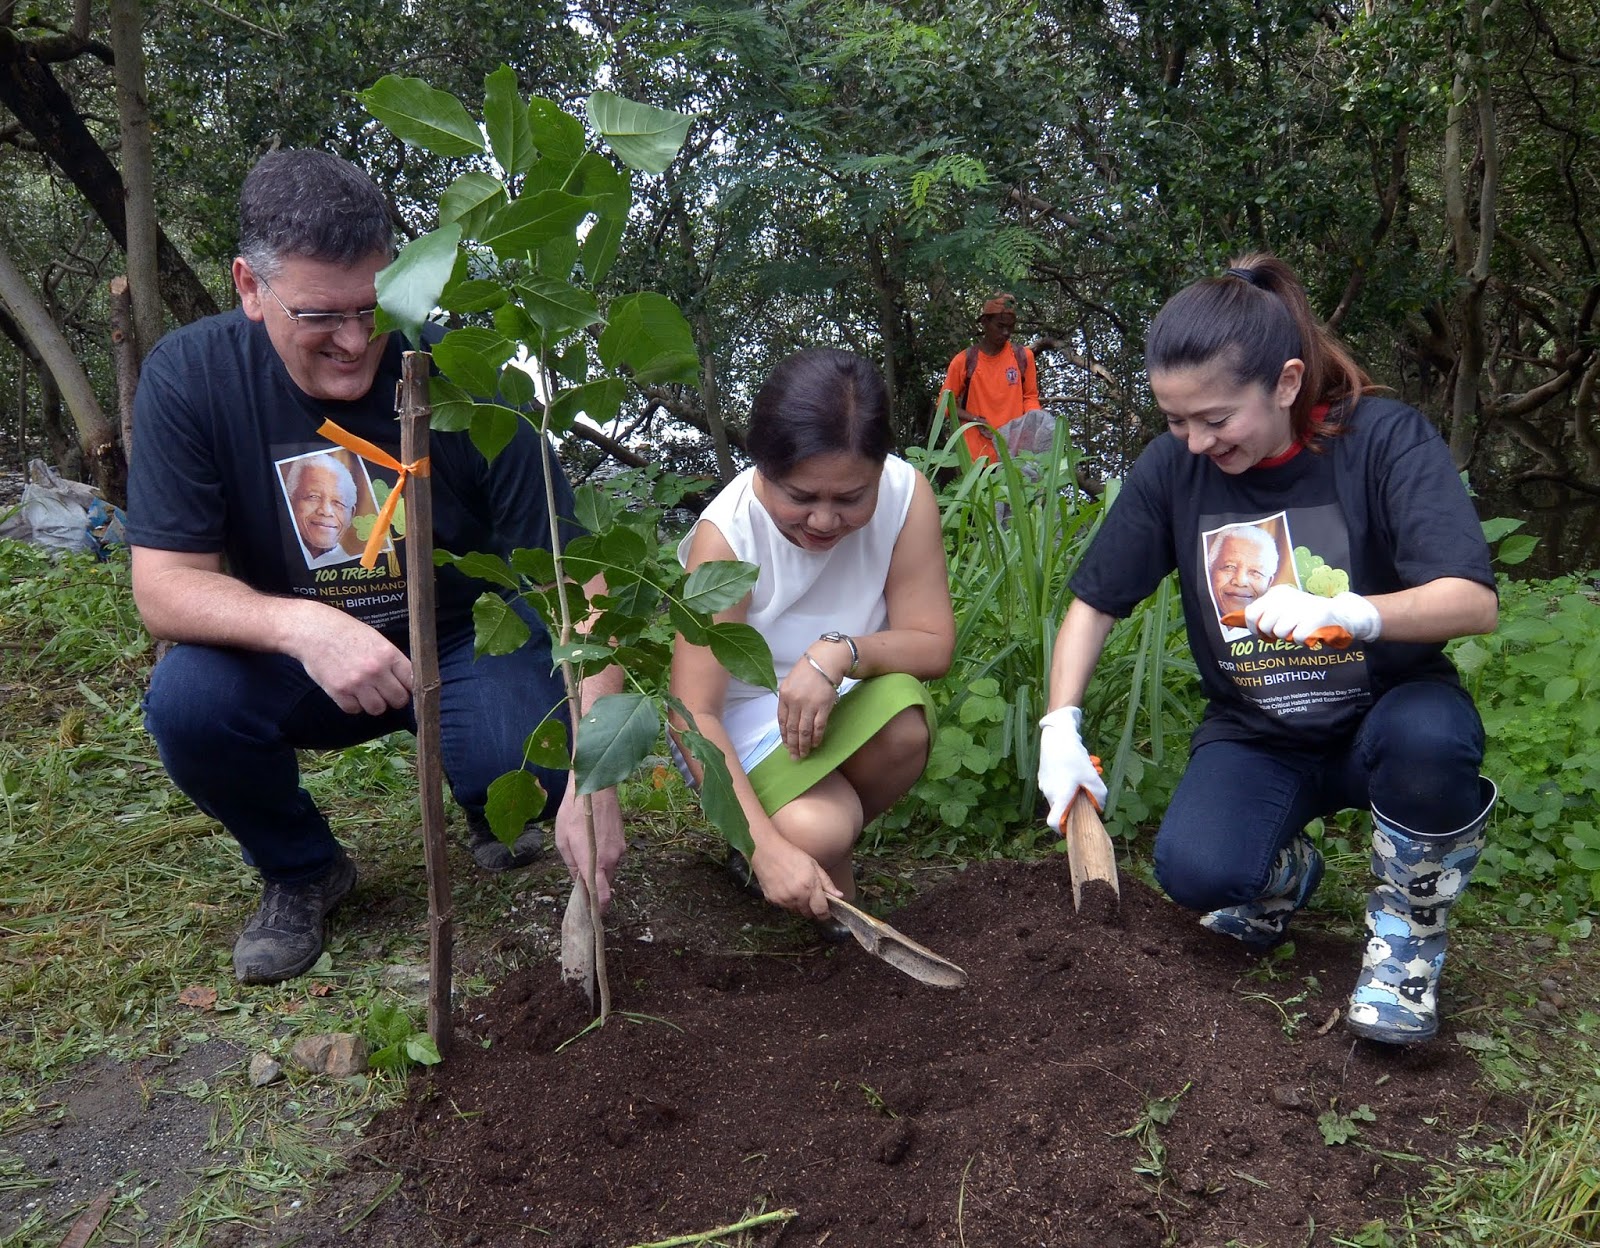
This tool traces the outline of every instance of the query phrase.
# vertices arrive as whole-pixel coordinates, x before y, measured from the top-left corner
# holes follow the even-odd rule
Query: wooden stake
[[[428,1031],[442,1058],[448,1055],[452,1042],[451,1015],[453,910],[446,850],[439,715],[440,678],[438,664],[432,522],[431,485],[429,475],[412,472],[407,478],[404,497],[406,562],[418,780],[429,902],[429,994]],[[410,466],[429,456],[430,410],[428,388],[428,354],[410,351],[404,353],[397,405],[401,422],[401,461]]]

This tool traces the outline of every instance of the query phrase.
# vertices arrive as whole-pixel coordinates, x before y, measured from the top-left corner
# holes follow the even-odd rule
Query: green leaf
[[[1557,706],[1565,702],[1577,693],[1580,687],[1579,682],[1576,678],[1563,675],[1551,680],[1544,691],[1544,701],[1551,706]]]
[[[480,240],[503,260],[516,259],[538,249],[560,235],[573,236],[576,228],[590,210],[589,201],[559,190],[545,190],[530,196],[525,194],[495,214],[483,229]]]
[[[395,260],[377,275],[376,286],[379,310],[379,330],[391,327],[402,330],[414,346],[421,346],[421,326],[438,305],[440,296],[452,273],[456,259],[460,228],[452,224],[415,239],[406,246]]]
[[[740,622],[713,623],[709,629],[710,648],[717,659],[733,676],[749,684],[775,690],[777,685],[771,652],[764,638],[755,628]]]
[[[625,367],[631,370],[638,384],[675,383],[697,385],[699,381],[699,361],[691,328],[675,304],[664,296],[649,291],[614,300],[609,310],[608,323],[599,340],[600,356],[606,368],[613,371]]]
[[[516,344],[494,331],[478,327],[466,327],[449,331],[433,348],[434,360],[450,379],[472,393],[487,399],[497,394],[500,370],[516,349]]]
[[[475,240],[480,230],[507,201],[505,187],[490,174],[480,171],[471,171],[460,176],[442,195],[439,204],[440,225],[460,224],[463,239]]]
[[[1481,521],[1481,529],[1485,542],[1492,544],[1523,526],[1524,520],[1505,517],[1498,517]]]
[[[405,143],[422,148],[440,157],[464,157],[483,153],[484,145],[481,130],[457,98],[445,91],[436,90],[420,79],[386,75],[356,97],[373,117],[386,126]]]
[[[484,458],[492,463],[495,458],[514,437],[522,417],[518,412],[500,405],[479,403],[474,406],[470,435],[472,441]]]
[[[495,555],[481,552],[472,552],[459,556],[450,555],[446,552],[439,552],[464,575],[514,590],[518,588],[520,583],[504,560]]]
[[[492,311],[506,303],[508,298],[505,289],[498,282],[486,279],[472,279],[464,281],[449,283],[441,294],[440,307],[449,312],[463,314]]]
[[[684,606],[693,611],[709,615],[725,610],[742,600],[755,584],[760,574],[760,568],[753,564],[735,560],[714,560],[700,564],[688,577],[685,583],[682,598]]]
[[[693,120],[691,116],[628,100],[608,91],[597,91],[590,96],[587,103],[588,116],[593,127],[627,165],[647,173],[660,174],[667,168],[681,148]]]
[[[436,1044],[432,1037],[423,1032],[417,1032],[407,1037],[403,1044],[405,1053],[412,1061],[422,1065],[430,1065],[439,1064],[442,1059]]]
[[[1528,535],[1518,534],[1507,538],[1501,542],[1495,556],[1498,562],[1507,566],[1514,566],[1522,563],[1528,559],[1537,545],[1538,539]]]
[[[537,394],[533,378],[526,368],[512,361],[503,368],[498,379],[499,396],[502,401],[525,413],[531,409],[537,398]]]
[[[475,401],[465,390],[441,376],[435,375],[429,379],[429,399],[432,410],[430,425],[432,430],[442,432],[459,432],[470,428]]]
[[[591,794],[613,786],[627,778],[653,747],[660,732],[660,718],[649,698],[635,693],[621,693],[600,697],[582,718],[578,727],[575,768],[580,794]]]
[[[512,610],[511,606],[497,594],[485,593],[475,601],[472,612],[475,632],[475,652],[480,655],[502,655],[511,653],[527,643],[532,634],[526,622]]]
[[[561,390],[551,402],[550,416],[553,427],[558,431],[569,429],[580,414],[587,416],[591,422],[602,426],[614,419],[627,390],[627,383],[620,378],[609,377]]]
[[[543,548],[519,548],[512,551],[510,558],[510,564],[514,571],[533,584],[542,586],[553,583],[556,577],[554,557],[551,551]]]
[[[697,616],[675,600],[668,600],[668,617],[673,628],[680,633],[688,644],[700,646],[709,645],[709,635],[708,626]]]
[[[593,293],[557,279],[535,276],[518,284],[516,289],[526,312],[553,340],[601,321],[596,298]]]
[[[570,192],[588,197],[594,205],[594,219],[583,239],[580,252],[586,281],[597,286],[609,270],[617,255],[626,227],[632,202],[632,191],[627,179],[607,159],[591,151],[582,158],[565,188]]]
[[[544,158],[566,169],[577,163],[586,152],[586,139],[582,122],[560,108],[555,102],[535,96],[528,101],[527,111],[533,141]]]
[[[380,1045],[396,1044],[414,1031],[413,1023],[404,1010],[392,1003],[376,1002],[370,1007],[363,1033],[370,1042]]]
[[[524,743],[524,759],[531,765],[552,770],[570,770],[571,758],[567,732],[564,724],[554,719],[547,719],[530,734]]]
[[[638,579],[621,585],[609,585],[606,597],[611,604],[611,609],[620,615],[638,620],[646,620],[653,616],[658,609],[662,598],[662,589],[648,580]]]
[[[564,645],[556,645],[551,648],[553,661],[581,663],[602,661],[611,658],[614,652],[612,647],[589,640],[584,640]]]
[[[502,844],[511,847],[522,834],[528,822],[536,819],[544,812],[547,802],[547,793],[532,773],[519,769],[501,775],[489,784],[485,804],[485,815],[491,831]]]
[[[534,142],[527,108],[520,97],[516,74],[509,66],[503,64],[485,78],[484,118],[491,154],[508,176],[516,176],[526,172],[538,157]]]
[[[692,717],[677,699],[671,699],[670,704],[688,725],[675,730],[679,743],[702,767],[702,778],[699,791],[702,808],[707,818],[730,844],[748,857],[754,853],[754,847],[748,828],[748,819],[739,803],[725,758],[720,749],[692,726]]]

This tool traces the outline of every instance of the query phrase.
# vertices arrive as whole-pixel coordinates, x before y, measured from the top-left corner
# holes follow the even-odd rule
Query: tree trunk
[[[114,429],[103,412],[88,379],[65,338],[11,258],[7,249],[0,245],[0,296],[20,329],[42,362],[41,378],[48,374],[59,389],[71,414],[86,468],[106,498],[119,506],[125,505],[126,464]]]
[[[110,319],[112,350],[116,374],[118,398],[118,421],[124,456],[131,461],[133,441],[133,405],[136,392],[140,364],[132,324],[133,312],[128,279],[120,274],[109,282]]]
[[[1447,209],[1461,290],[1456,300],[1457,358],[1451,405],[1449,448],[1457,467],[1464,467],[1473,452],[1479,408],[1479,397],[1486,355],[1484,319],[1484,301],[1495,234],[1495,209],[1499,170],[1495,113],[1484,55],[1484,7],[1480,0],[1470,0],[1466,10],[1471,34],[1457,56],[1457,71],[1447,127],[1445,180]],[[1462,169],[1463,149],[1462,136],[1469,104],[1476,113],[1481,170],[1475,227],[1470,217]]]
[[[6,28],[0,26],[0,100],[35,139],[41,151],[69,178],[121,248],[128,246],[123,182],[114,164],[92,136],[72,100],[45,64],[30,54],[27,44]],[[181,324],[218,312],[216,302],[169,239],[158,230],[157,248],[163,301]]]
[[[83,481],[85,474],[85,459],[81,448],[74,439],[68,422],[63,419],[61,393],[48,369],[40,368],[38,372],[40,400],[40,427],[48,460],[64,478]]]
[[[134,326],[134,358],[136,366],[162,336],[163,324],[158,256],[159,232],[153,189],[154,165],[142,43],[143,22],[139,0],[110,0],[110,25],[120,129],[122,174],[125,192],[127,276],[131,286]]]
[[[703,307],[694,316],[693,325],[701,361],[701,376],[700,395],[707,428],[713,444],[719,478],[724,483],[731,481],[736,472],[730,452],[727,431],[722,417],[720,384],[718,375],[714,341],[709,322]]]

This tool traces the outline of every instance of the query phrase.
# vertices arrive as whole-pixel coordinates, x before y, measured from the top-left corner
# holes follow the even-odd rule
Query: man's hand
[[[597,876],[589,881],[599,912],[603,914],[609,908],[612,892],[611,882],[626,848],[619,803],[615,788],[594,793],[590,799],[594,820]],[[576,777],[570,775],[565,795],[556,815],[554,826],[558,850],[574,880],[588,877],[590,855],[587,829]]]
[[[839,696],[836,686],[826,669],[819,672],[803,654],[785,677],[778,690],[777,720],[783,744],[795,760],[803,759],[822,742],[828,720]]]
[[[751,867],[765,897],[769,902],[803,917],[826,919],[829,915],[826,896],[839,893],[819,864],[807,853],[775,835],[755,852],[751,860]]]
[[[333,607],[318,603],[304,602],[286,646],[286,653],[300,661],[309,675],[345,713],[377,715],[407,706],[412,698],[413,672],[409,658],[377,630]]]
[[[1067,706],[1051,712],[1041,719],[1040,756],[1038,782],[1049,803],[1048,824],[1057,831],[1061,831],[1063,818],[1080,789],[1086,790],[1098,809],[1103,809],[1108,792],[1094,760],[1087,752],[1080,736],[1082,713],[1079,707]]]
[[[1320,628],[1341,628],[1357,641],[1374,641],[1381,632],[1381,619],[1377,610],[1367,599],[1348,591],[1329,598],[1308,593],[1291,585],[1276,585],[1244,609],[1246,625],[1260,636],[1292,641],[1303,644]]]

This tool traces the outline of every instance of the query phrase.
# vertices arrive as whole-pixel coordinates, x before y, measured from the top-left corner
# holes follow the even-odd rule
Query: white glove
[[[1081,739],[1082,709],[1067,705],[1051,712],[1039,720],[1041,729],[1038,782],[1050,805],[1048,824],[1059,832],[1066,812],[1080,789],[1086,790],[1098,809],[1103,809],[1108,791]]]
[[[1347,590],[1331,598],[1315,595],[1289,585],[1276,585],[1245,609],[1246,625],[1259,635],[1303,643],[1308,636],[1317,629],[1332,626],[1342,628],[1358,641],[1374,641],[1381,632],[1381,619],[1377,610],[1367,599]]]

